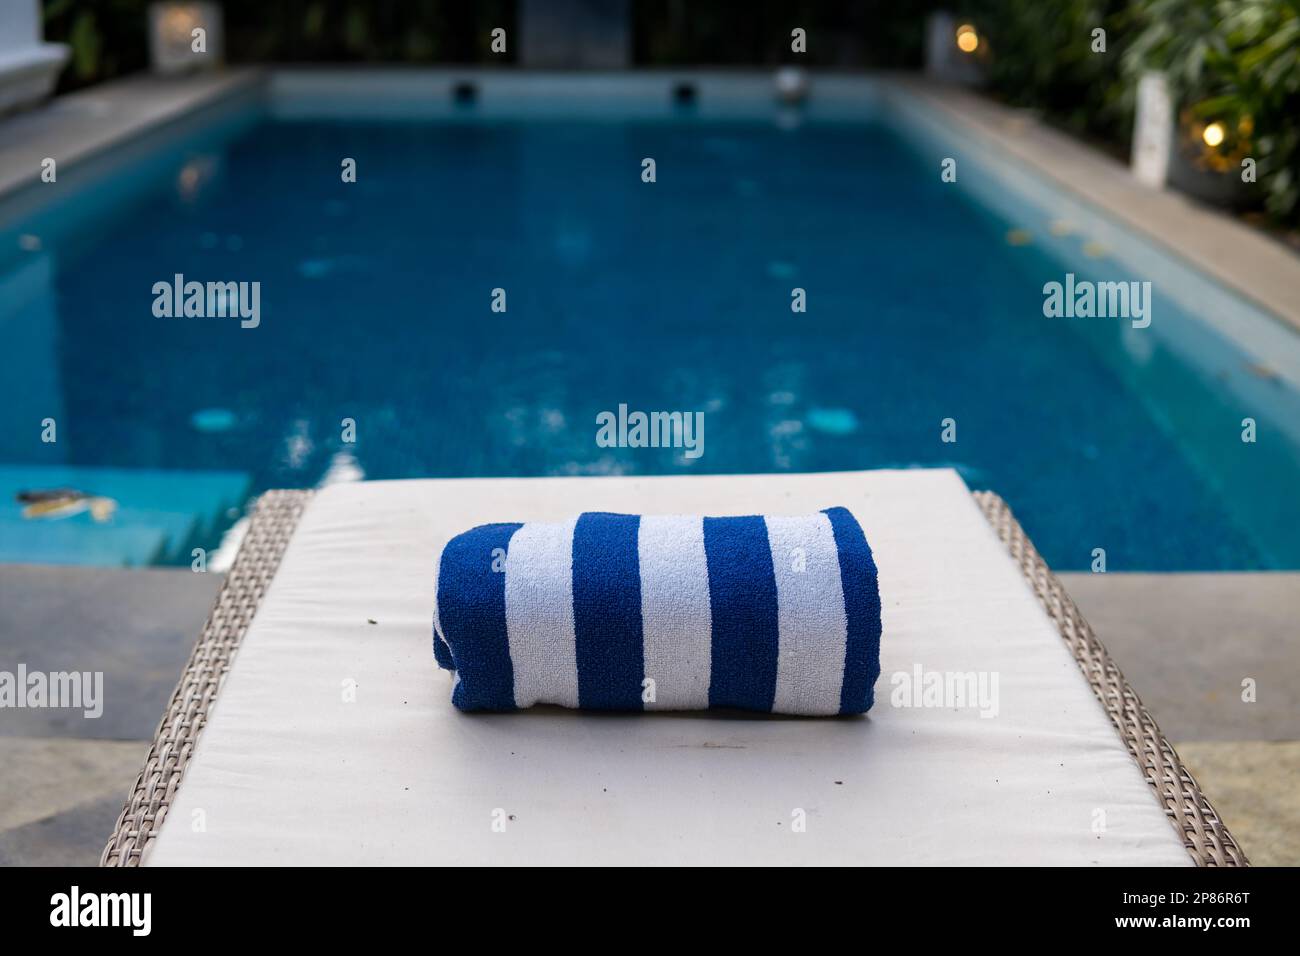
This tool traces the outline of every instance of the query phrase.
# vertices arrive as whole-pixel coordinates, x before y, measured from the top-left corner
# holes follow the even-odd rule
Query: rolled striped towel
[[[798,715],[860,714],[870,709],[878,671],[881,618],[876,565],[863,531],[850,511],[836,507],[801,517],[645,516],[590,512],[561,523],[491,523],[464,532],[447,543],[439,559],[434,618],[434,649],[439,665],[454,672],[453,704],[464,711],[509,710],[543,703],[583,709],[626,710],[731,708]]]

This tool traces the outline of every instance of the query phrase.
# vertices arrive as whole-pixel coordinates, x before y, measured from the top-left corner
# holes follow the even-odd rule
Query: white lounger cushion
[[[1190,858],[1047,616],[954,471],[902,471],[780,476],[431,480],[334,485],[309,505],[237,656],[147,864],[769,863],[1190,865]],[[472,525],[498,520],[555,520],[587,509],[641,513],[800,514],[834,505],[854,510],[876,555],[883,606],[882,670],[875,707],[867,718],[803,719],[681,714],[611,715],[552,710],[472,715],[456,712],[431,652],[432,560],[447,539]],[[924,672],[990,672],[998,675],[998,714],[987,719],[975,708],[893,706],[893,674]]]

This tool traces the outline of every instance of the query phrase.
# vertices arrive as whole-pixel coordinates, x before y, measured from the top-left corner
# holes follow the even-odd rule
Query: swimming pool
[[[355,478],[777,472],[947,465],[1006,498],[1054,568],[1087,569],[1103,548],[1108,570],[1299,569],[1300,398],[1288,373],[1295,354],[1259,356],[1222,331],[1224,313],[1296,348],[1294,335],[1206,280],[948,130],[869,82],[801,112],[775,107],[764,85],[733,82],[673,106],[661,80],[623,92],[572,79],[547,95],[494,97],[487,79],[478,102],[323,91],[293,78],[146,145],[139,157],[55,203],[0,222],[0,327],[6,332],[0,458],[10,536],[3,559],[61,559],[48,540],[58,527],[97,563],[120,563],[123,551],[92,544],[106,530],[87,513],[55,522],[16,518],[12,492],[19,484],[97,481],[123,505],[112,521],[118,535],[167,511],[204,513],[146,559],[189,561],[188,544],[211,545],[253,492]],[[1072,275],[1080,281],[1152,281],[1150,327],[1125,318],[1045,318],[1043,285]],[[621,407],[703,414],[703,452],[598,445],[597,415]],[[185,280],[260,283],[260,320],[156,316],[154,285]],[[960,155],[958,182],[942,182],[940,158]],[[58,442],[41,441],[44,419],[57,420]],[[1257,420],[1258,441],[1241,441],[1244,418]],[[341,178],[343,159],[356,159],[356,183]],[[794,288],[806,292],[806,312],[791,311]],[[655,182],[642,181],[644,158],[655,159]],[[493,311],[495,289],[505,290],[506,311]]]

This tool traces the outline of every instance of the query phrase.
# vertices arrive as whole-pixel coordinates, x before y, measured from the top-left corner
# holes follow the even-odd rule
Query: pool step
[[[190,549],[198,543],[212,544],[217,533],[229,523],[228,510],[242,508],[251,491],[251,477],[239,472],[126,469],[67,466],[4,466],[0,466],[0,562],[135,566],[189,561]],[[31,519],[22,517],[23,506],[16,501],[16,493],[25,490],[50,490],[69,487],[90,494],[114,499],[119,506],[111,519],[101,523],[85,512],[61,518]]]

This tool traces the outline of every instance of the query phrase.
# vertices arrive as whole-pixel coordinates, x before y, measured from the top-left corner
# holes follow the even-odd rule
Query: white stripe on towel
[[[710,596],[702,517],[683,516],[645,516],[641,518],[638,545],[640,564],[644,660],[644,676],[654,680],[655,700],[643,703],[646,709],[705,709],[709,703],[712,643]]]
[[[838,553],[828,516],[820,514],[801,517],[765,517],[777,586],[779,636],[777,676],[773,710],[777,712],[812,714],[835,714],[839,712],[847,639],[847,626]]]
[[[507,632],[514,675],[515,706],[523,709],[539,702],[577,708],[579,701],[572,581],[573,538],[576,518],[562,524],[524,523],[511,538],[505,576],[505,597]]]

